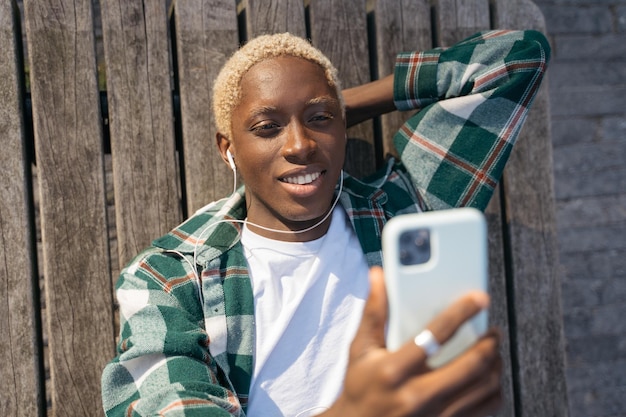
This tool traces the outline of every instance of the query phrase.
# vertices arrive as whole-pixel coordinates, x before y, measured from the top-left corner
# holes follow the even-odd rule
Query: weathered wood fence
[[[23,17],[13,0],[2,0],[0,7],[0,355],[0,409],[5,416],[100,416],[100,371],[114,353],[116,318],[112,287],[121,264],[197,208],[230,192],[232,176],[214,149],[214,127],[209,105],[212,80],[223,62],[242,40],[267,32],[289,31],[309,38],[335,62],[347,87],[389,74],[395,52],[449,44],[476,31],[491,28],[544,28],[543,18],[531,0],[275,0],[175,0],[169,8],[165,0],[100,0],[106,75],[106,92],[98,89],[92,0],[25,0]],[[499,416],[556,417],[567,416],[555,227],[547,92],[544,84],[507,169],[501,186],[489,207],[492,308],[493,322],[504,330],[505,376],[503,380],[506,402]],[[397,128],[404,115],[395,114],[351,128],[347,169],[357,175],[372,171],[390,149],[390,132]],[[105,161],[110,161],[112,176],[106,175]],[[28,52],[26,63],[22,55],[24,38]]]

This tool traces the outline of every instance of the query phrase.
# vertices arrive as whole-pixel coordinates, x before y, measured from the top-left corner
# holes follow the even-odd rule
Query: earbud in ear
[[[234,160],[234,159],[229,149],[226,153],[231,170],[236,170],[236,166]]]

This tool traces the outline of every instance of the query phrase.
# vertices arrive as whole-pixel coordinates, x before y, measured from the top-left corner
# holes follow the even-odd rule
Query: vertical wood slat
[[[337,68],[344,88],[348,88],[371,81],[366,8],[366,0],[317,0],[310,3],[311,36],[313,44],[323,52]],[[348,129],[348,144],[346,154],[345,168],[347,172],[358,177],[362,177],[373,172],[376,167],[375,147],[372,121],[367,121]]]
[[[393,73],[397,53],[408,51],[423,51],[431,48],[433,42],[432,37],[430,4],[429,0],[377,0],[375,6],[375,22],[377,69],[379,79]],[[393,135],[413,112],[395,112],[381,116],[381,126],[383,146],[380,152],[397,156],[393,143]]]
[[[513,367],[513,360],[511,356],[511,349],[512,341],[510,335],[509,301],[507,293],[507,272],[505,252],[501,204],[502,194],[499,186],[495,191],[493,196],[485,211],[488,229],[489,267],[489,292],[491,299],[489,310],[490,325],[498,328],[501,333],[500,351],[503,363],[501,382],[502,400],[502,406],[493,417],[515,417],[515,406],[514,383],[516,371]]]
[[[19,18],[16,3],[4,1],[0,5],[0,49],[4,54],[0,63],[0,150],[0,233],[0,335],[0,356],[3,360],[0,366],[0,409],[4,415],[29,417],[43,414],[45,405],[39,363],[42,354],[39,338],[35,333],[38,328],[39,307],[37,286],[36,252],[33,240],[34,226],[31,221],[30,204],[30,166],[26,158],[24,117],[22,113],[24,93],[20,73],[20,41]]]
[[[433,28],[436,33],[438,41],[438,46],[442,46],[447,47],[479,31],[489,29],[490,25],[490,13],[488,0],[435,0],[437,28]]]
[[[238,48],[238,36],[236,4],[231,0],[215,0],[210,4],[205,0],[178,0],[175,4],[174,14],[176,31],[176,44],[182,125],[185,177],[188,213],[191,215],[196,210],[208,203],[230,194],[233,186],[233,174],[221,158],[217,149],[215,139],[216,131],[211,101],[212,87],[214,79],[226,60]]]
[[[246,15],[246,21],[248,40],[263,34],[268,34],[288,32],[301,37],[306,37],[305,14],[302,0],[247,0]]]
[[[99,111],[91,2],[87,0],[63,0],[53,1],[25,0],[25,18],[28,41],[36,154],[40,192],[43,254],[52,388],[52,412],[58,416],[102,415],[99,383],[101,371],[113,352],[113,320],[105,207],[102,138]]]
[[[101,0],[104,48],[106,65],[109,114],[119,258],[120,266],[124,265],[134,256],[142,250],[156,237],[165,233],[182,220],[178,176],[176,166],[173,111],[168,38],[167,9],[165,0]]]
[[[506,220],[510,251],[511,288],[514,316],[511,324],[516,337],[513,346],[518,368],[516,392],[518,404],[516,417],[551,416],[568,416],[568,408],[564,369],[564,337],[563,333],[557,243],[551,142],[550,137],[550,117],[547,80],[545,80],[537,95],[505,171],[503,183],[506,191]],[[546,33],[542,14],[535,4],[528,0],[520,0],[512,4],[507,0],[496,0],[494,4],[495,14],[495,24],[498,28],[521,29],[536,29]]]

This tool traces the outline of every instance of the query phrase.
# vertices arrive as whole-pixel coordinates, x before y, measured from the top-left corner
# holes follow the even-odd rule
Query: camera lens
[[[423,229],[417,231],[415,236],[414,245],[420,250],[428,249],[429,245],[429,234],[427,230]]]
[[[400,248],[400,262],[404,265],[416,265],[425,263],[429,260],[431,255],[430,238],[430,233],[428,229],[416,229],[402,233],[399,240]]]

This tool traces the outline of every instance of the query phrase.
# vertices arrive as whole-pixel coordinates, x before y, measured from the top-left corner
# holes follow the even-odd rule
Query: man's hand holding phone
[[[364,310],[362,321],[351,346],[350,357],[342,394],[332,406],[320,416],[326,417],[339,416],[380,417],[421,416],[454,417],[483,417],[495,411],[501,403],[501,388],[500,381],[502,366],[499,350],[499,333],[491,329],[460,355],[439,368],[431,369],[427,364],[428,357],[425,351],[411,340],[394,351],[387,351],[385,341],[385,331],[388,307],[383,272],[381,268],[375,267],[370,270],[371,293]],[[485,292],[470,292],[458,299],[434,318],[427,326],[439,344],[443,344],[455,333],[460,326],[489,305],[489,298]]]

